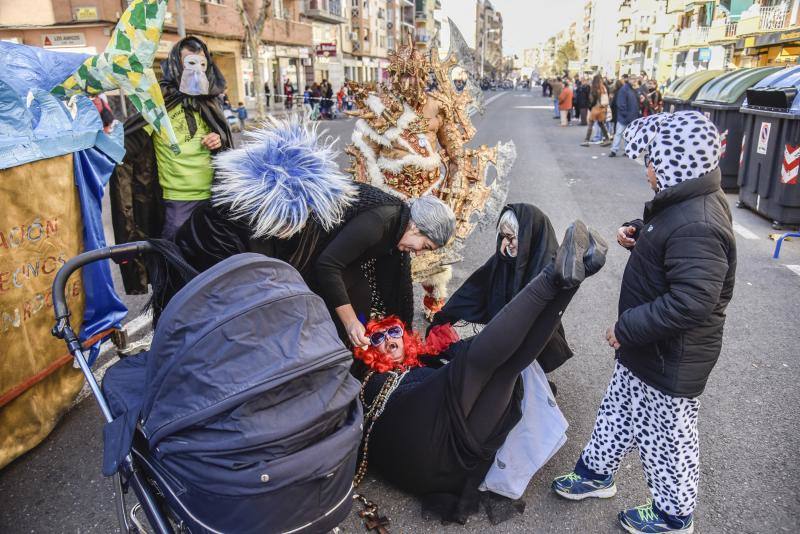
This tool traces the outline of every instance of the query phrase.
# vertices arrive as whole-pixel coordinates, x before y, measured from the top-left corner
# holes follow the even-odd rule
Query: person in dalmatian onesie
[[[558,495],[575,501],[590,497],[608,498],[616,494],[615,476],[626,453],[638,449],[653,501],[619,513],[620,526],[632,533],[690,533],[694,531],[693,513],[697,500],[699,476],[698,399],[720,354],[726,309],[733,292],[736,263],[736,248],[729,207],[720,185],[720,145],[718,129],[699,112],[689,111],[652,115],[634,121],[625,132],[627,156],[646,165],[648,180],[656,195],[645,206],[643,219],[626,223],[618,230],[617,241],[631,253],[623,276],[617,321],[606,333],[607,342],[616,352],[615,368],[597,416],[592,435],[571,473],[556,478],[551,486]]]

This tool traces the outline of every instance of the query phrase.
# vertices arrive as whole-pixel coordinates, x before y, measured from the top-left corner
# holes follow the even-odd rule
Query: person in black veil
[[[180,154],[176,153],[157,136],[152,135],[152,131],[140,113],[129,117],[124,126],[126,155],[122,164],[118,166],[111,180],[112,219],[117,243],[160,237],[170,239],[197,206],[210,198],[214,171],[211,161],[212,156],[234,146],[233,138],[218,98],[226,89],[225,78],[215,64],[205,43],[196,37],[191,36],[178,41],[172,48],[167,59],[161,63],[163,76],[160,85],[172,126],[176,133]],[[137,261],[121,266],[125,289],[130,294],[146,292],[148,282],[142,263]]]
[[[495,253],[483,266],[478,269],[454,292],[445,305],[433,318],[431,326],[449,323],[454,325],[460,321],[484,325],[489,323],[506,304],[553,260],[558,244],[553,227],[548,217],[538,208],[530,204],[518,203],[505,206],[498,221],[497,249]],[[563,325],[559,325],[537,359],[545,373],[550,373],[574,355],[566,342]]]

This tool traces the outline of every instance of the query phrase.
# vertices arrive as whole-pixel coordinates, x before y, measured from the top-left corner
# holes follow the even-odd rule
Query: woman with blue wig
[[[373,315],[397,315],[410,325],[413,318],[413,294],[409,254],[436,249],[448,243],[454,233],[455,217],[449,207],[433,196],[424,196],[409,203],[365,184],[358,184],[338,170],[331,139],[321,139],[314,127],[298,119],[273,121],[263,129],[246,133],[246,144],[241,148],[225,152],[214,158],[216,173],[210,202],[196,211],[177,233],[176,242],[187,260],[195,269],[204,270],[235,253],[258,252],[286,261],[299,271],[311,289],[323,297],[336,321],[341,338],[355,347],[368,345],[364,324]]]

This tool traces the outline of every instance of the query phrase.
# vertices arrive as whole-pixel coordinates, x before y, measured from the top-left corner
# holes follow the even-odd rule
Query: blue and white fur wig
[[[298,116],[284,120],[270,119],[258,129],[246,133],[243,147],[223,152],[213,159],[216,172],[212,190],[212,202],[215,207],[224,207],[233,219],[249,224],[254,238],[274,237],[287,238],[299,232],[311,216],[327,231],[341,221],[345,211],[358,193],[352,178],[340,172],[335,160],[338,152],[332,147],[336,139],[318,133],[316,126]]]

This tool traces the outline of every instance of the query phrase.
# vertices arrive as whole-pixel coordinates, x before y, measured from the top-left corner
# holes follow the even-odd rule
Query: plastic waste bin
[[[722,175],[722,187],[727,191],[738,191],[738,176],[744,126],[744,116],[739,111],[745,97],[746,90],[766,77],[783,69],[782,67],[746,68],[729,72],[707,83],[702,87],[692,105],[696,109],[701,112],[713,122],[720,132],[722,151],[720,162],[720,168]]]
[[[702,87],[711,80],[722,75],[726,71],[718,70],[699,71],[677,80],[665,91],[664,98],[664,111],[672,113],[677,111],[692,110],[692,102]]]
[[[744,137],[738,178],[740,207],[747,207],[770,219],[775,229],[800,225],[800,180],[798,176],[800,163],[800,66],[780,70],[763,79],[753,87],[747,90],[746,98],[739,112],[745,115]]]

